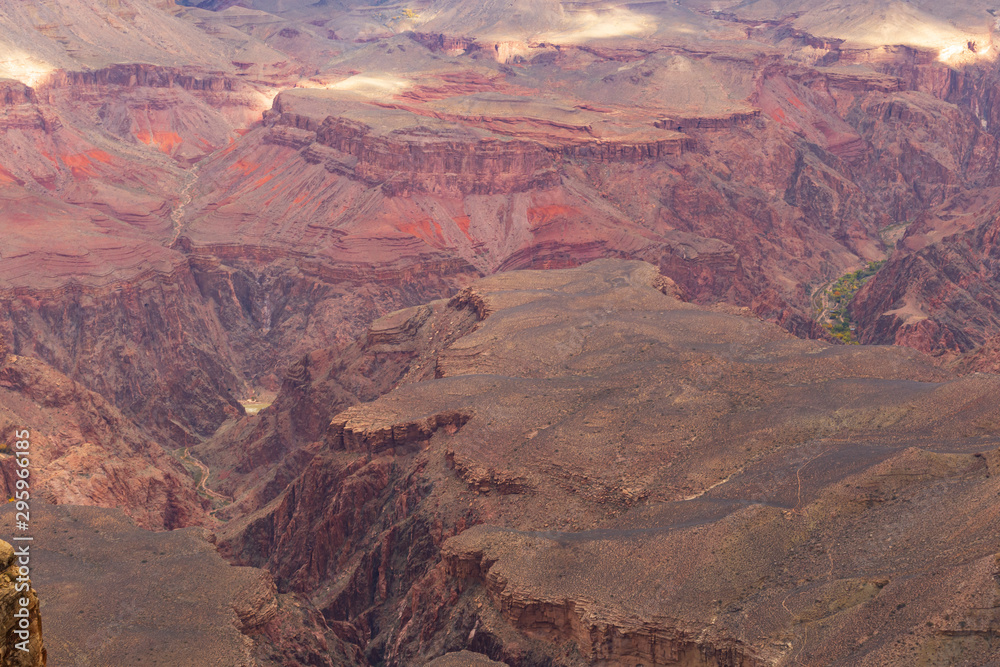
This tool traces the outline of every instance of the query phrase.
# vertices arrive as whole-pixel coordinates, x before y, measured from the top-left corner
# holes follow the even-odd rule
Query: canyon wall
[[[985,508],[996,488],[985,440],[938,452],[911,444],[932,433],[954,444],[998,411],[987,399],[996,383],[988,377],[958,379],[910,349],[836,346],[793,338],[772,324],[685,304],[652,265],[605,261],[566,271],[504,273],[479,282],[448,303],[408,309],[381,320],[367,335],[363,348],[396,375],[404,358],[407,375],[382,397],[331,415],[324,434],[318,424],[297,436],[316,439],[292,455],[300,472],[278,495],[225,526],[219,544],[229,558],[273,571],[279,590],[306,594],[344,638],[362,649],[366,661],[405,666],[465,649],[507,665],[682,664],[724,667],[778,665],[799,650],[812,665],[830,657],[892,664],[917,648],[933,656],[958,619],[978,629],[991,623],[976,610],[1000,593],[992,581],[994,543],[969,548],[969,566],[944,566],[940,578],[911,572],[912,558],[940,562],[936,545],[901,551],[887,541],[876,562],[894,573],[881,579],[871,574],[869,557],[844,541],[871,541],[855,527],[907,522],[907,531],[938,531],[954,510],[938,508],[927,518],[935,484],[962,482],[967,501]],[[356,351],[304,360],[259,424],[289,424],[293,405],[313,402],[341,378],[355,377]],[[874,617],[894,639],[859,647],[841,643]],[[459,334],[443,348],[418,348],[421,340],[447,330]],[[855,463],[844,470],[836,442],[846,428]],[[899,445],[858,451],[858,440],[884,442],[891,430]],[[459,333],[448,325],[464,313],[478,322]],[[905,379],[912,391],[901,397],[887,391]],[[609,413],[623,443],[605,436]],[[822,446],[802,446],[805,432],[821,439]],[[972,583],[942,592],[963,577]]]

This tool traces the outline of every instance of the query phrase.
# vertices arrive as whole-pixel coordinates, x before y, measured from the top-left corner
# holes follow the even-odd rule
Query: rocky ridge
[[[809,298],[827,282],[872,260],[892,257],[851,306],[861,339],[955,357],[960,371],[997,369],[996,299],[991,286],[997,123],[991,37],[965,33],[993,22],[980,2],[960,10],[920,5],[947,43],[891,44],[869,40],[872,16],[845,23],[790,2],[719,9],[694,0],[641,8],[609,5],[597,24],[585,9],[542,3],[515,14],[491,4],[458,16],[433,3],[416,17],[287,2],[246,10],[212,1],[197,9],[154,3],[58,0],[32,13],[10,2],[0,12],[8,52],[0,88],[0,312],[0,332],[16,354],[0,367],[8,429],[26,419],[44,425],[39,477],[49,500],[122,508],[151,529],[215,522],[168,448],[189,447],[212,468],[212,485],[236,502],[220,510],[228,556],[271,569],[281,590],[312,597],[310,604],[279,603],[285,621],[238,613],[263,662],[291,659],[408,664],[468,649],[512,665],[681,660],[722,664],[839,660],[845,665],[989,655],[992,627],[991,544],[959,537],[966,570],[913,547],[869,546],[848,517],[860,516],[893,536],[892,514],[914,535],[925,529],[906,507],[930,505],[927,524],[948,527],[934,489],[984,513],[969,523],[991,534],[988,380],[958,378],[907,352],[782,352],[796,371],[757,372],[780,334],[744,316],[752,313],[802,337],[822,337]],[[670,443],[647,440],[663,423],[606,424],[629,405],[603,403],[577,376],[589,372],[626,392],[637,388],[587,355],[588,331],[609,329],[606,302],[565,329],[525,293],[560,289],[532,274],[522,289],[464,289],[473,279],[503,271],[569,267],[605,256],[645,259],[668,279],[624,278],[714,308],[700,325],[693,355],[664,360],[615,340],[666,375],[679,372],[686,395],[669,394],[676,433]],[[577,422],[564,427],[610,462],[633,457],[652,471],[664,456],[680,467],[649,481],[631,469],[619,480],[582,455],[553,470],[524,454],[554,431],[509,431],[501,461],[475,447],[492,437],[482,418],[505,424],[486,396],[509,396],[520,421],[553,421],[579,409],[624,436],[613,451]],[[628,582],[669,582],[672,564],[606,573],[636,553],[672,554],[674,537],[715,567],[716,583],[658,592],[659,608]],[[538,378],[511,344],[534,340],[532,364],[550,353],[568,367]],[[842,382],[830,396],[779,390],[789,373],[806,385],[829,375]],[[263,389],[282,390],[273,408],[247,419],[238,400]],[[724,376],[739,363],[768,399],[725,385]],[[545,333],[517,324],[508,297],[549,325]],[[861,456],[855,478],[808,477]],[[768,467],[785,472],[776,499],[759,495]],[[702,460],[677,444],[718,432]],[[896,613],[881,638],[864,631],[898,599]],[[543,564],[569,558],[577,575],[568,583]],[[914,621],[916,608],[937,610],[927,630]],[[579,525],[544,526],[548,516],[578,517]],[[449,391],[444,400],[421,393],[426,382]],[[751,611],[762,620],[749,631],[736,619]],[[684,411],[687,400],[705,408],[708,421]],[[736,413],[747,433],[719,427]],[[696,347],[717,335],[728,352]],[[933,564],[941,575],[911,569],[912,560]],[[896,488],[885,479],[916,476],[914,485]],[[638,533],[608,534],[621,518]],[[475,374],[501,377],[487,390]],[[658,502],[652,519],[634,508]],[[752,541],[754,531],[786,550]],[[840,440],[866,442],[860,455]]]
[[[435,368],[433,379],[401,384],[380,398],[331,416],[330,426],[297,479],[261,509],[227,524],[220,544],[233,559],[273,571],[280,590],[304,592],[374,663],[411,664],[464,649],[513,665],[653,664],[776,665],[795,657],[810,664],[887,664],[939,657],[952,650],[968,658],[987,656],[996,584],[991,499],[996,494],[990,375],[958,379],[915,352],[897,348],[848,348],[798,340],[759,320],[684,304],[648,263],[597,262],[574,270],[506,273],[475,284],[443,310],[401,313],[392,318],[396,346],[448,313],[474,307],[479,326],[419,363]],[[953,524],[958,506],[973,521],[976,529]],[[952,533],[969,529],[978,537],[959,546]],[[875,616],[883,620],[878,638],[863,634]]]
[[[818,35],[774,19],[743,29],[742,16],[709,16],[685,5],[674,18],[705,36],[698,50],[656,14],[657,31],[641,39],[505,42],[502,50],[478,27],[460,38],[447,26],[348,39],[357,16],[316,17],[177,9],[156,26],[185,22],[210,36],[203,57],[183,66],[152,51],[143,65],[116,57],[78,66],[62,59],[45,77],[4,86],[5,149],[0,174],[10,246],[0,259],[0,274],[16,290],[4,297],[12,316],[3,326],[18,353],[36,356],[109,398],[130,417],[153,424],[158,436],[178,444],[195,443],[240,411],[236,400],[262,388],[277,389],[282,366],[334,340],[347,345],[369,322],[390,310],[449,295],[476,276],[499,270],[564,267],[608,255],[653,261],[698,303],[725,301],[744,306],[802,336],[824,335],[812,320],[810,293],[817,285],[887,253],[880,231],[952,201],[957,194],[988,185],[995,158],[992,70],[986,61],[950,67],[924,46],[866,46]],[[135,331],[131,341],[77,343],[67,334],[101,321],[118,322]],[[45,234],[65,241],[46,245],[37,238],[39,215],[48,221]],[[34,320],[32,312],[70,312],[77,326],[49,316]],[[165,347],[174,361],[150,361],[144,351]],[[305,57],[309,52],[329,54],[322,65]],[[106,383],[95,369],[113,369]]]

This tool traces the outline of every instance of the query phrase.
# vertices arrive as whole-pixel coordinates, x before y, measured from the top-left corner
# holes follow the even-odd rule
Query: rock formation
[[[478,320],[473,308],[451,308],[445,300],[402,310],[376,320],[367,333],[349,346],[315,350],[288,368],[275,403],[252,419],[246,419],[194,449],[200,458],[223,472],[215,486],[235,499],[235,504],[219,512],[219,517],[234,517],[257,509],[274,498],[301,472],[302,468],[316,452],[317,443],[327,437],[331,415],[360,402],[373,400],[397,386],[434,378],[438,368],[431,360],[459,337],[473,331]]]
[[[4,438],[0,452],[0,490],[6,499],[14,496],[17,469],[13,445],[15,432],[27,429],[31,434],[32,494],[57,503],[121,508],[139,524],[150,529],[170,529],[207,522],[208,503],[197,496],[193,481],[182,465],[106,400],[36,359],[12,355],[1,355],[5,359],[0,365],[0,432]]]
[[[958,652],[967,660],[995,660],[988,639],[995,625],[997,540],[955,541],[954,530],[994,536],[996,480],[994,377],[957,378],[918,353],[900,348],[844,347],[799,340],[755,318],[704,309],[676,300],[674,288],[646,263],[596,262],[574,270],[501,274],[471,286],[442,309],[400,312],[373,330],[367,343],[402,345],[409,336],[470,309],[481,322],[442,350],[429,350],[409,367],[434,367],[434,379],[402,384],[380,398],[333,415],[321,442],[289,456],[312,456],[289,486],[256,512],[228,523],[221,538],[223,551],[239,562],[273,571],[279,589],[306,594],[372,661],[404,666],[465,649],[508,664],[635,664],[776,665],[798,655],[804,663],[896,664]],[[330,383],[313,374],[296,392]],[[953,523],[959,510],[970,528]],[[344,366],[329,363],[331,379]]]
[[[914,223],[900,242],[901,248],[871,282],[858,295],[852,305],[852,311],[865,332],[864,341],[907,345],[934,354],[951,356],[976,351],[975,355],[962,363],[967,366],[992,371],[998,357],[989,351],[1000,332],[1000,302],[996,288],[997,225],[993,212],[995,205],[957,221],[946,226],[940,221]]]
[[[0,649],[0,664],[12,667],[44,667],[47,663],[47,654],[44,643],[38,597],[34,588],[22,587],[32,585],[24,580],[13,545],[0,540],[0,616],[4,641]]]
[[[615,34],[597,35],[584,11],[528,10],[509,34],[496,32],[511,18],[486,8],[473,19],[448,12],[420,17],[327,11],[293,2],[271,14],[233,9],[218,12],[129,1],[110,11],[88,0],[62,0],[34,15],[12,2],[3,6],[10,48],[25,53],[2,71],[0,165],[5,247],[0,254],[1,329],[15,353],[39,358],[107,399],[173,445],[193,445],[242,412],[237,401],[259,389],[278,389],[282,369],[313,349],[348,344],[374,319],[395,309],[449,296],[477,276],[500,270],[567,267],[608,255],[652,261],[697,303],[733,302],[802,336],[822,336],[810,303],[812,289],[888,252],[883,232],[940,209],[934,229],[945,230],[944,210],[992,183],[996,164],[995,71],[969,47],[950,61],[925,43],[889,47],[861,39],[822,12],[794,12],[794,18],[710,11],[695,2],[613,11]],[[897,340],[877,318],[897,305],[857,317],[863,340]],[[965,13],[946,17],[960,32],[976,26]],[[88,332],[128,331],[113,341]],[[160,41],[136,41],[142,29]],[[993,334],[969,337],[973,347]]]
[[[211,665],[251,666],[304,664],[328,667],[357,663],[357,650],[344,644],[315,610],[298,596],[277,593],[272,577],[260,569],[233,567],[220,558],[212,544],[213,535],[203,528],[153,532],[138,528],[120,511],[93,507],[53,506],[38,500],[32,502],[32,581],[45,601],[45,636],[65,646],[58,653],[68,654],[67,662],[102,664],[164,663],[178,666]],[[10,506],[3,508],[2,519],[7,525],[14,519]]]
[[[0,432],[29,425],[37,435],[34,473],[42,499],[60,504],[46,517],[54,586],[73,585],[60,571],[100,578],[119,565],[157,622],[117,654],[113,627],[86,660],[143,659],[152,647],[173,664],[205,664],[161,632],[223,617],[211,660],[224,664],[720,665],[989,663],[996,656],[995,388],[1000,359],[1000,296],[995,288],[1000,116],[992,5],[876,2],[669,3],[427,2],[418,7],[254,0],[0,2],[0,399]],[[888,260],[848,307],[860,342],[908,349],[834,347],[816,312],[827,285],[874,260]],[[99,614],[52,609],[60,636],[92,637]],[[197,596],[197,611],[175,620],[154,601]],[[184,589],[192,566],[219,575],[218,590]],[[260,569],[227,569],[196,525],[216,530],[225,557]],[[244,411],[245,398],[278,393],[256,417]],[[0,448],[0,484],[12,488],[13,458]],[[137,565],[124,545],[150,549]]]

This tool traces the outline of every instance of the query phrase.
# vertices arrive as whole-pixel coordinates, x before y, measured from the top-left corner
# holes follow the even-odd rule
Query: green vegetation
[[[178,449],[180,461],[184,467],[193,478],[194,480],[196,490],[200,493],[199,487],[201,482],[202,474],[203,474],[201,469],[193,463],[186,453]]]
[[[854,334],[850,316],[847,309],[859,289],[870,278],[884,265],[884,261],[873,261],[863,268],[843,276],[827,289],[825,296],[827,305],[828,319],[823,325],[831,334],[835,338],[846,344],[858,344]]]

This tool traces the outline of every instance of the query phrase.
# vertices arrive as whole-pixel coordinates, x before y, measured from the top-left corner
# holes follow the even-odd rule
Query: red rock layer
[[[566,266],[607,254],[640,257],[660,264],[696,301],[731,299],[803,335],[823,335],[812,321],[807,284],[821,275],[833,277],[885,253],[878,229],[942,202],[960,189],[980,185],[995,159],[989,157],[993,140],[969,114],[969,109],[988,108],[985,72],[958,78],[942,65],[918,60],[919,52],[902,50],[859,72],[775,64],[762,70],[750,99],[761,111],[719,116],[669,117],[691,136],[643,144],[627,140],[567,138],[571,125],[533,125],[533,142],[507,141],[501,158],[470,127],[501,133],[501,120],[520,133],[524,118],[461,116],[405,92],[406,104],[349,102],[330,102],[331,94],[302,91],[278,98],[267,135],[251,137],[209,169],[221,189],[200,195],[187,235],[192,247],[214,247],[215,229],[239,228],[270,243],[319,249],[336,263],[352,259],[345,248],[373,257],[396,257],[428,251],[457,254],[480,270]],[[434,119],[424,135],[402,129],[377,135],[373,129],[386,119],[399,120],[402,113]],[[302,217],[330,219],[332,230],[301,229]],[[492,78],[476,83],[495,91],[511,91],[511,84]],[[912,142],[908,134],[915,125],[928,128],[928,141]],[[469,197],[479,191],[497,199],[484,206]],[[498,205],[505,209],[502,219],[491,219]],[[969,152],[987,159],[968,161]],[[830,58],[849,58],[838,50]]]
[[[12,443],[19,438],[14,434],[25,430],[29,431],[32,497],[62,504],[91,505],[122,509],[140,525],[150,529],[171,529],[207,522],[207,503],[196,495],[192,478],[178,462],[104,399],[34,358],[5,354],[0,365],[0,392],[3,396],[0,423],[4,445],[0,454],[0,483],[5,498],[14,498],[17,467]]]
[[[689,53],[659,45],[654,52],[565,48],[509,68],[475,59],[448,61],[393,98],[343,100],[331,91],[289,90],[279,96],[264,125],[238,134],[263,103],[248,75],[130,64],[59,74],[38,91],[7,85],[0,120],[31,134],[26,144],[12,131],[4,135],[0,177],[8,206],[0,278],[28,292],[49,313],[83,313],[81,322],[131,323],[133,353],[118,355],[124,343],[85,342],[79,372],[70,365],[78,345],[62,324],[76,318],[44,315],[15,346],[45,359],[182,443],[210,432],[232,413],[247,381],[277,387],[282,367],[313,348],[348,342],[370,321],[393,309],[448,295],[477,275],[508,269],[566,267],[603,256],[636,257],[655,263],[696,302],[731,301],[804,336],[820,336],[809,299],[813,287],[885,254],[879,230],[995,178],[993,73],[983,66],[954,71],[909,48],[850,53],[828,43],[818,67],[718,46],[705,71],[747,88],[739,112],[671,113],[629,88],[601,102],[585,98],[656,80],[658,59],[693,63]],[[414,61],[460,48],[465,42],[421,37],[396,39]],[[156,294],[159,282],[167,295],[155,316],[108,296],[118,290]],[[73,278],[100,290],[91,311],[61,287]],[[591,91],[574,80],[592,69],[611,72]],[[153,344],[175,351],[176,368],[155,357]],[[10,307],[24,323],[33,306],[13,301]],[[566,100],[533,100],[543,87]],[[178,168],[211,153],[195,172]],[[786,39],[764,25],[760,39]],[[107,369],[113,380],[103,384],[96,369]],[[509,104],[514,111],[495,112],[488,106]]]

